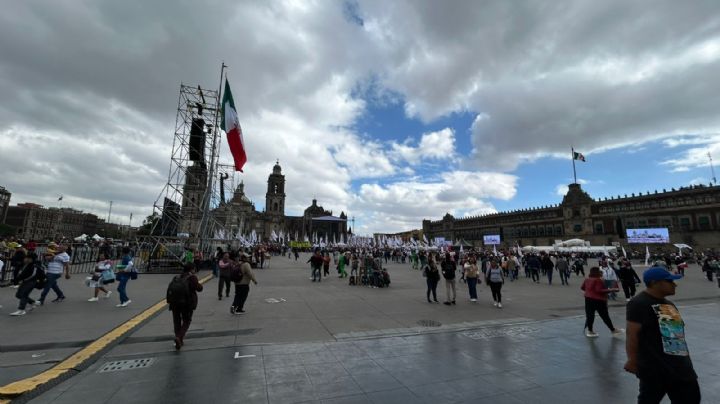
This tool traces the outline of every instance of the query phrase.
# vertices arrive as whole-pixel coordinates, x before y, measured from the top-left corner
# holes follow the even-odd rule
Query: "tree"
[[[161,219],[160,215],[156,212],[152,212],[154,213],[149,216],[147,216],[143,222],[142,226],[138,230],[138,235],[150,235],[152,230],[155,226]]]

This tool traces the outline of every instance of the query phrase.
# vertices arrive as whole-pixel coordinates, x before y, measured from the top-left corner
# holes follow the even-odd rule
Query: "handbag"
[[[103,284],[109,284],[115,282],[115,273],[110,269],[106,270],[101,273],[101,279]]]

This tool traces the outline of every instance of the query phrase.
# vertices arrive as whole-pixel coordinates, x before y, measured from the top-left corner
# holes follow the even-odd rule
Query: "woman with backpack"
[[[485,274],[487,283],[491,290],[494,303],[494,307],[502,308],[501,297],[501,290],[504,283],[504,277],[502,269],[498,267],[497,260],[496,262],[493,258],[490,262]]]
[[[426,279],[427,286],[427,290],[426,295],[428,303],[433,303],[431,302],[439,303],[437,299],[437,287],[440,280],[440,273],[438,269],[435,261],[433,255],[430,255],[428,260],[423,269],[423,275]],[[433,297],[433,301],[430,300],[430,296],[431,292]]]
[[[188,263],[183,266],[183,272],[172,280],[168,288],[167,297],[167,301],[169,305],[169,309],[172,313],[173,318],[175,350],[179,350],[184,344],[184,337],[188,330],[192,320],[193,312],[197,309],[198,299],[197,292],[201,292],[203,287],[194,273],[195,269],[195,264]]]
[[[41,304],[30,297],[31,292],[35,289],[39,282],[45,278],[45,274],[36,261],[36,255],[33,253],[25,255],[17,276],[15,279],[18,286],[16,296],[19,300],[18,310],[10,314],[12,316],[22,316],[26,314],[25,308],[29,302],[31,311],[35,305]]]

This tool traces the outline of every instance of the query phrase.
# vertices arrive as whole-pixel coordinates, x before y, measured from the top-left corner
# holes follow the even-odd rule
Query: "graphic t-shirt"
[[[627,320],[641,324],[638,352],[638,377],[643,378],[652,378],[688,380],[692,380],[697,378],[690,359],[688,347],[685,337],[684,322],[676,306],[671,302],[665,299],[658,299],[643,291],[627,304]]]

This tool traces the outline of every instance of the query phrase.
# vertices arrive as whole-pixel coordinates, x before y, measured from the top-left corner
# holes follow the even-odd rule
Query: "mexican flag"
[[[243,136],[234,102],[230,88],[229,83],[226,78],[224,93],[222,103],[222,128],[226,133],[230,150],[234,160],[235,170],[242,172],[243,165],[247,162],[247,158]]]
[[[581,153],[577,152],[573,152],[573,159],[575,160],[579,160],[584,162],[586,161],[585,156]]]

